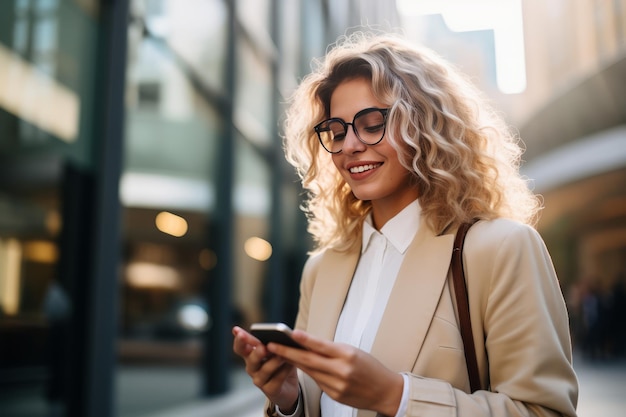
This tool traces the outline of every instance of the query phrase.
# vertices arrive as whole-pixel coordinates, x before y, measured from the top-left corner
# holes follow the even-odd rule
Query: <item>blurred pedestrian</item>
[[[235,326],[233,350],[245,360],[247,373],[268,398],[265,415],[348,416],[575,416],[578,388],[571,362],[571,345],[565,304],[547,249],[532,226],[540,205],[519,174],[520,148],[512,134],[466,78],[431,51],[412,45],[396,36],[356,34],[341,40],[297,89],[287,115],[285,143],[287,158],[296,168],[308,193],[309,228],[318,246],[303,270],[299,309],[293,338],[307,349],[296,349],[273,343],[266,346],[243,329]],[[471,321],[481,386],[472,393],[458,319],[466,314],[456,306],[450,267],[455,233],[461,224],[478,219],[467,234],[463,258],[467,280]]]
[[[51,280],[44,299],[43,311],[48,323],[48,337],[47,362],[49,373],[49,378],[46,389],[46,396],[48,403],[48,417],[64,416],[65,399],[68,381],[68,366],[67,345],[70,334],[69,329],[72,311],[72,304],[67,293],[57,280]]]
[[[623,358],[626,353],[626,282],[623,274],[619,274],[613,287],[612,294],[612,309],[610,321],[611,321],[611,332],[613,335],[614,340],[613,351],[615,357],[619,358]]]

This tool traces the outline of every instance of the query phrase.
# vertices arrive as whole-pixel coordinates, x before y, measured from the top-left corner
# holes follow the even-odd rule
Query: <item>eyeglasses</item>
[[[351,123],[347,122],[339,118],[331,118],[323,121],[314,127],[320,141],[325,150],[333,154],[341,152],[346,134],[347,136],[348,126],[351,125],[358,139],[363,143],[367,145],[377,145],[383,138],[385,133],[386,127],[387,116],[389,109],[373,108],[367,108],[358,112],[354,117]]]

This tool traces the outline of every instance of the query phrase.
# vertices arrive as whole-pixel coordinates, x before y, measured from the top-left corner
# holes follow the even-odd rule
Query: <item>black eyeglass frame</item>
[[[344,127],[344,135],[347,135],[348,130],[348,126],[351,126],[357,138],[366,145],[372,146],[381,142],[385,135],[386,131],[387,116],[390,109],[386,108],[369,107],[371,108],[366,108],[357,112],[353,118],[352,122],[347,122],[340,118],[332,118],[326,119],[314,126],[314,129],[323,148],[328,152],[332,154],[337,154],[342,152],[342,148],[338,151],[332,151],[325,146],[322,137],[322,132],[327,132],[331,129],[321,129],[324,124],[328,125],[332,122],[338,122]],[[383,123],[382,121],[383,131],[381,137],[377,141],[370,143],[363,140],[355,126],[356,119],[363,115],[364,115],[376,111],[380,112],[383,116]]]

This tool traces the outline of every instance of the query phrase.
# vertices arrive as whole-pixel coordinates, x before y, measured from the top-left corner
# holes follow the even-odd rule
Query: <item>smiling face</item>
[[[357,138],[352,127],[348,127],[347,134],[343,142],[342,151],[332,156],[334,164],[357,198],[371,201],[374,224],[377,228],[381,228],[387,221],[418,197],[417,187],[410,180],[411,175],[400,162],[396,151],[391,145],[386,137],[387,133],[381,142],[375,145],[366,145]],[[358,112],[367,108],[387,108],[385,104],[380,102],[375,98],[369,81],[364,78],[358,78],[345,81],[339,84],[332,94],[330,102],[330,117],[351,121]]]

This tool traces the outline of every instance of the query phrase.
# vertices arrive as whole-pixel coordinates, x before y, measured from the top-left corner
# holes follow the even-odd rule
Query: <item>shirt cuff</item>
[[[395,417],[404,417],[407,413],[409,397],[409,378],[407,374],[402,374],[404,384],[403,385],[403,390],[400,404]]]
[[[275,409],[276,413],[279,417],[293,417],[301,415],[302,411],[301,389],[298,390],[298,395],[297,404],[295,410],[292,414],[284,414],[282,413],[277,405],[275,405]]]

